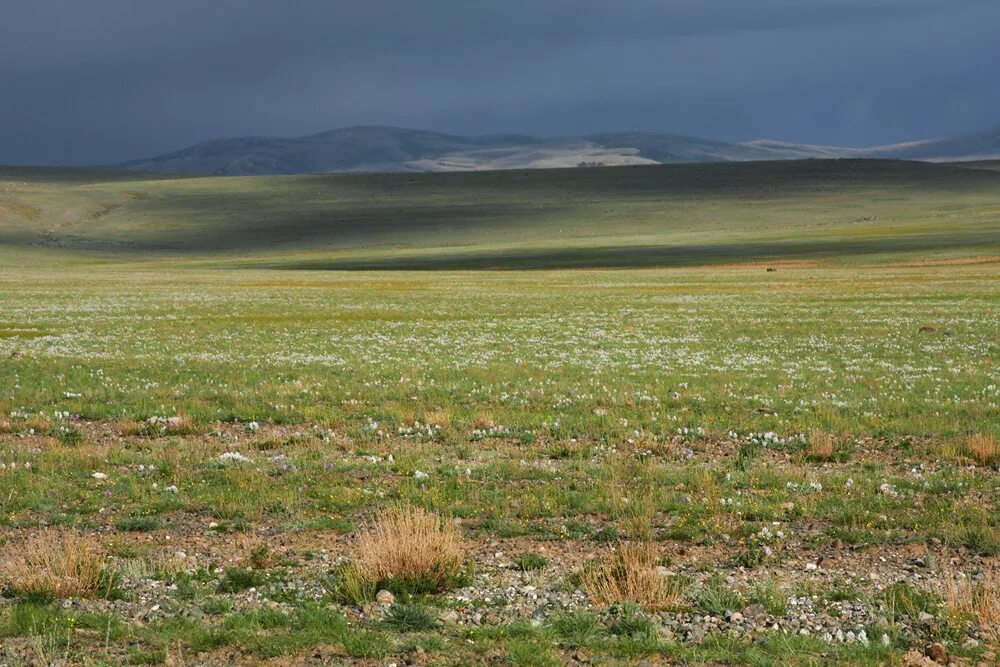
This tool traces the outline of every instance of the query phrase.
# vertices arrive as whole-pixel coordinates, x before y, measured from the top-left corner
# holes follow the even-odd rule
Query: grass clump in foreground
[[[70,529],[45,529],[25,539],[7,543],[0,554],[0,581],[6,590],[20,597],[36,599],[83,597],[93,597],[99,594],[105,581],[105,552],[96,539]]]
[[[460,583],[464,572],[465,549],[463,541],[455,525],[436,514],[417,507],[406,506],[382,513],[371,528],[359,536],[356,547],[356,560],[358,571],[363,578],[395,593],[412,594],[441,592]]]
[[[966,442],[966,449],[971,457],[977,461],[980,465],[988,466],[996,464],[1000,461],[1000,440],[991,435],[977,434],[968,436]]]
[[[952,616],[962,619],[970,619],[976,622],[992,642],[1000,642],[1000,584],[998,584],[998,571],[988,572],[981,581],[973,581],[966,577],[953,577],[949,580],[945,593],[945,601],[946,607]]]
[[[623,544],[609,556],[584,571],[581,581],[584,589],[595,605],[607,607],[618,604],[632,602],[648,610],[664,610],[675,606],[681,594],[675,583],[657,569],[657,558],[655,550],[650,543],[637,544]]]

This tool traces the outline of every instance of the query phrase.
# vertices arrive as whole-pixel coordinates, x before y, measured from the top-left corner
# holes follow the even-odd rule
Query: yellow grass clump
[[[480,430],[485,430],[493,428],[496,424],[490,413],[479,413],[473,420],[473,428]]]
[[[447,428],[450,424],[451,417],[449,411],[441,408],[437,408],[424,414],[424,420],[425,424],[443,429]]]
[[[835,446],[835,441],[834,437],[816,428],[810,430],[808,441],[808,448],[807,452],[809,456],[816,459],[827,460],[833,457]]]
[[[650,543],[636,544],[623,544],[609,557],[585,570],[582,576],[582,586],[594,604],[606,607],[625,602],[633,602],[648,610],[662,610],[675,606],[680,596],[678,588],[672,580],[657,570],[657,559],[655,550]]]
[[[105,561],[105,552],[97,540],[73,530],[57,529],[44,529],[24,540],[7,543],[0,554],[0,577],[4,586],[19,596],[28,597],[38,596],[60,598],[95,596],[100,591]]]
[[[992,465],[1000,461],[1000,441],[995,437],[991,435],[976,434],[968,436],[966,440],[966,450],[976,461],[982,465]]]
[[[463,571],[465,547],[455,524],[421,508],[407,506],[382,513],[371,528],[359,536],[356,547],[356,561],[359,573],[371,581],[380,582],[388,580],[408,583],[417,590],[431,592],[446,589]]]
[[[961,618],[973,618],[993,642],[1000,642],[1000,585],[998,585],[998,573],[992,570],[982,581],[973,581],[968,578],[950,577],[945,596],[947,608],[952,615]]]

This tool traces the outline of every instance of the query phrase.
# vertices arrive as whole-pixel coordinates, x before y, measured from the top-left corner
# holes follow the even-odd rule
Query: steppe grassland
[[[565,638],[575,621],[556,612],[536,630],[514,601],[469,602],[449,594],[418,598],[425,607],[459,608],[463,625],[429,626],[415,639],[365,615],[353,629],[293,632],[317,601],[337,599],[336,559],[350,556],[354,535],[381,509],[409,502],[464,521],[476,575],[492,580],[526,554],[541,556],[548,585],[570,591],[583,559],[608,557],[608,541],[651,539],[685,583],[677,605],[710,614],[717,592],[732,611],[763,595],[753,581],[767,578],[777,601],[804,591],[834,600],[849,594],[878,604],[894,573],[861,573],[851,558],[894,557],[926,543],[967,553],[975,569],[996,564],[998,478],[967,449],[968,436],[997,437],[998,273],[988,261],[889,267],[787,264],[666,270],[503,273],[316,273],[194,269],[161,265],[20,268],[4,272],[2,395],[5,463],[0,518],[11,540],[38,523],[65,525],[102,532],[115,562],[137,581],[194,582],[132,603],[150,617],[134,624],[112,609],[86,622],[116,628],[99,642],[100,630],[67,629],[64,613],[42,605],[39,636],[74,655],[148,660],[200,652],[252,662],[272,652],[294,655],[315,643],[341,642],[331,656],[391,655],[420,645],[440,662],[469,658],[531,663],[525,641],[553,660],[580,644],[600,656],[675,655],[694,661],[783,650],[717,637],[705,644],[621,638],[601,619],[583,641]],[[881,628],[891,643],[840,644],[799,637],[785,648],[814,660],[883,662],[915,641],[908,633]],[[222,592],[229,571],[246,573],[263,598],[283,605],[274,629],[252,616],[261,603]],[[835,543],[858,554],[814,577],[800,570]],[[187,606],[212,609],[234,606],[199,623],[177,620]],[[832,456],[811,457],[809,441],[824,435],[837,442]],[[7,607],[8,636],[27,606]],[[945,638],[967,619],[957,616],[935,631]],[[731,585],[711,577],[716,564],[736,575]],[[375,643],[353,639],[355,632],[378,632]],[[944,601],[944,578],[927,586]],[[254,563],[254,553],[278,557]]]
[[[851,435],[964,437],[971,428],[997,434],[995,368],[1000,300],[995,263],[831,267],[805,262],[766,272],[765,265],[666,271],[589,271],[509,273],[295,273],[96,266],[65,271],[7,270],[0,355],[22,357],[1,367],[3,412],[67,411],[87,419],[144,419],[180,415],[195,421],[317,422],[344,427],[357,437],[409,428],[433,414],[445,415],[464,436],[478,420],[489,420],[519,437],[619,438],[640,430],[657,437],[674,436],[678,430],[803,433],[812,428]]]
[[[0,597],[0,662],[239,664],[319,662],[547,664],[644,660],[701,664],[886,664],[938,642],[957,661],[995,661],[998,534],[1000,257],[995,183],[947,167],[843,164],[795,180],[796,167],[727,167],[724,179],[706,166],[679,171],[680,185],[654,170],[517,174],[152,181],[60,173],[39,181],[20,174],[0,195],[0,536],[6,597]],[[501,271],[290,271],[260,266],[347,267],[358,260],[381,265],[590,265],[665,263],[676,268]],[[385,525],[400,539],[385,554],[420,554],[428,575],[374,581],[362,564]],[[26,577],[28,549],[50,551],[50,578]],[[461,570],[433,550],[435,530],[465,556]],[[232,247],[194,248],[189,229]],[[293,203],[287,228],[276,222],[280,196]],[[408,521],[418,507],[447,519]],[[535,230],[510,240],[506,224]]]

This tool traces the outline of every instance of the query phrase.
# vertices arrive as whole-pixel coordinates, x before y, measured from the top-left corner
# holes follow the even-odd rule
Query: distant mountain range
[[[253,137],[211,140],[171,153],[116,165],[127,169],[163,173],[213,175],[303,174],[354,171],[452,171],[603,166],[666,163],[721,162],[815,158],[862,157],[934,161],[962,161],[1000,158],[1000,127],[948,139],[939,139],[860,149],[797,144],[765,140],[735,143],[679,135],[644,132],[604,133],[578,137],[542,138],[524,135],[461,136],[418,130],[378,126],[362,126],[338,129],[297,138]]]

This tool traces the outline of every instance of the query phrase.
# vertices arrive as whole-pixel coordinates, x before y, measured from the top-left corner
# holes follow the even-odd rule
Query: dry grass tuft
[[[636,544],[623,544],[607,559],[584,571],[582,578],[583,588],[596,605],[607,607],[624,602],[634,602],[648,610],[662,610],[675,606],[680,596],[680,591],[675,583],[657,570],[657,557],[654,547],[648,543]]]
[[[51,425],[49,421],[41,417],[31,417],[25,420],[23,424],[23,429],[32,431],[36,434],[42,434],[46,433],[51,429]]]
[[[809,435],[807,455],[811,458],[822,460],[828,460],[832,458],[834,454],[836,441],[834,437],[818,429],[812,428]]]
[[[985,466],[992,465],[1000,461],[1000,441],[992,435],[977,434],[966,437],[966,451],[980,464]]]
[[[437,408],[424,414],[424,422],[427,424],[441,429],[445,429],[449,426],[451,418],[449,411],[441,408]]]
[[[18,596],[66,598],[95,596],[101,589],[106,554],[96,539],[73,530],[55,529],[45,529],[24,540],[8,543],[0,553],[0,576],[5,586]]]
[[[421,508],[404,507],[382,513],[371,528],[359,537],[356,548],[356,561],[359,572],[371,581],[387,581],[407,582],[419,590],[428,592],[444,590],[462,574],[465,550],[462,539],[455,524]]]
[[[473,420],[473,428],[480,430],[486,430],[495,427],[496,423],[493,419],[491,413],[479,413]]]
[[[983,581],[973,581],[967,578],[950,577],[945,594],[945,599],[948,610],[954,616],[962,618],[973,618],[993,642],[1000,642],[1000,585],[998,585],[998,572],[988,572]]]

